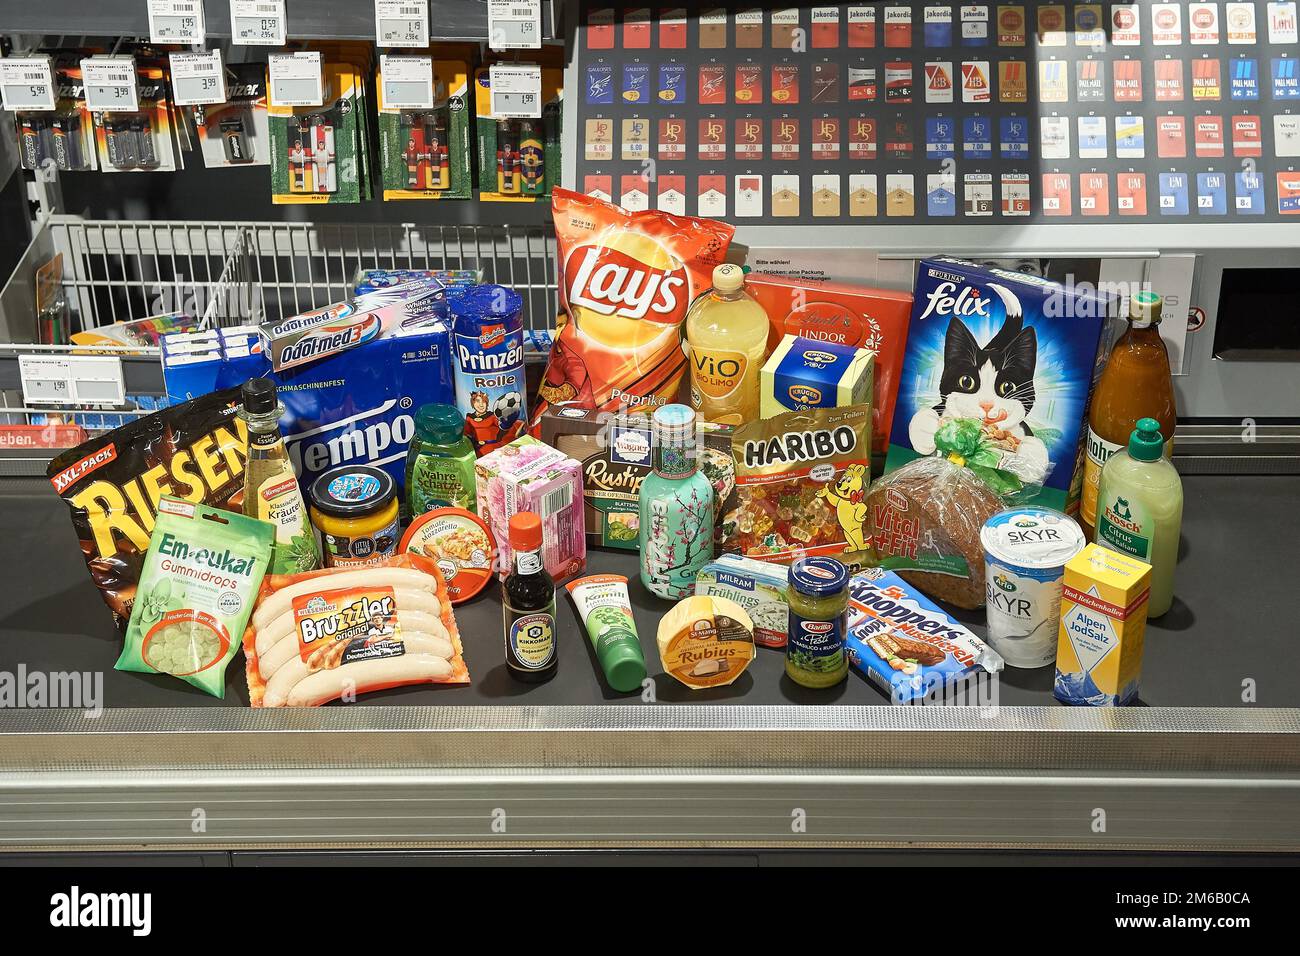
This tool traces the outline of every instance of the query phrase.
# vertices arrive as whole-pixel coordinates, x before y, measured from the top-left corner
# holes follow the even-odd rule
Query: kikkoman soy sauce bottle
[[[554,678],[558,667],[554,582],[544,568],[542,558],[542,526],[540,518],[532,512],[519,512],[510,518],[508,529],[509,541],[514,554],[514,569],[502,583],[502,591],[506,665],[511,676],[522,682],[541,683]]]

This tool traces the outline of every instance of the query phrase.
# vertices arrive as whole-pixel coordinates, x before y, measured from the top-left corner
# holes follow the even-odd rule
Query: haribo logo
[[[957,294],[953,295],[958,283],[944,280],[927,293],[927,303],[921,321],[933,315],[942,316],[968,317],[977,315],[985,318],[989,317],[988,307],[992,298],[982,295],[978,288],[971,286],[963,286]]]
[[[745,442],[743,460],[747,467],[762,467],[773,464],[785,464],[798,461],[808,461],[846,455],[856,447],[858,442],[858,432],[852,427],[845,425],[828,430],[789,432],[767,439]]]

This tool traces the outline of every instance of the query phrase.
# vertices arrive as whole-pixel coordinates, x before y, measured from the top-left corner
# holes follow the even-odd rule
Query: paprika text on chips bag
[[[693,300],[708,289],[713,268],[724,260],[735,227],[700,218],[674,216],[658,211],[630,212],[610,203],[563,189],[553,190],[553,208],[558,248],[560,297],[567,319],[554,345],[539,392],[533,423],[550,404],[613,410],[622,407],[649,409],[675,400],[686,363],[680,344],[681,325]]]

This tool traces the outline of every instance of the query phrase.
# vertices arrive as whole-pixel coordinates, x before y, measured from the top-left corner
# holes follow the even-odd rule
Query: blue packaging
[[[1017,117],[1001,117],[1000,122],[1000,148],[1002,159],[1024,159],[1029,157],[1029,122],[1027,118]]]
[[[587,65],[586,72],[586,105],[610,105],[614,102],[613,70],[612,66],[607,64]]]
[[[479,281],[479,273],[475,270],[423,270],[401,269],[373,269],[360,272],[355,281],[354,294],[359,297],[381,290],[430,279],[434,279],[449,288],[476,285]]]
[[[963,157],[970,159],[992,159],[992,120],[988,117],[975,116],[964,118],[963,123]]]
[[[1265,200],[1261,176],[1257,173],[1245,172],[1236,172],[1235,177],[1235,209],[1238,215],[1263,215],[1265,211]]]
[[[1232,100],[1246,100],[1251,101],[1259,99],[1259,89],[1258,62],[1254,59],[1239,59],[1230,62],[1230,96]]]
[[[1037,503],[1069,513],[1077,509],[1082,484],[1085,421],[1089,396],[1105,359],[1103,332],[1116,299],[1084,281],[1067,285],[1005,269],[986,267],[954,257],[943,256],[920,261],[885,469],[887,475],[919,457],[943,457],[968,468],[1006,500],[1021,504]]]
[[[1187,174],[1180,173],[1161,173],[1158,178],[1159,186],[1159,207],[1161,215],[1188,215],[1189,211],[1188,186]]]
[[[527,414],[521,296],[512,289],[495,285],[482,285],[450,298],[452,326],[452,372],[455,385],[455,404],[466,417],[466,434],[480,456],[515,439],[524,431]]]
[[[1199,172],[1197,176],[1197,199],[1198,215],[1227,215],[1227,193],[1226,174],[1222,172]]]
[[[685,103],[686,93],[686,67],[680,64],[672,63],[664,63],[659,66],[659,101],[664,104],[679,105]]]
[[[622,97],[625,102],[642,104],[650,102],[649,89],[650,66],[646,64],[634,63],[624,65]]]
[[[849,662],[889,696],[894,704],[917,704],[929,701],[940,702],[975,678],[1000,671],[1005,664],[999,654],[892,571],[874,568],[854,576],[849,583],[849,602],[845,641]]]
[[[454,404],[454,387],[451,375],[451,332],[444,321],[434,321],[414,329],[398,332],[304,365],[273,373],[263,355],[258,373],[272,379],[286,411],[279,425],[304,490],[322,473],[340,465],[367,464],[384,469],[396,482],[399,500],[403,500],[404,470],[408,445],[414,433],[414,413],[423,404]],[[222,363],[217,388],[239,385],[249,377],[248,367],[228,358]]]
[[[955,152],[955,120],[947,117],[931,117],[926,119],[926,159],[940,159],[953,157]]]

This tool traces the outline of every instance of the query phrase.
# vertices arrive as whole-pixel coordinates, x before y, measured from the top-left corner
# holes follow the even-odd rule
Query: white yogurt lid
[[[1008,565],[1032,569],[1042,569],[1062,566],[1084,548],[1087,542],[1079,525],[1070,517],[1053,509],[1031,506],[1003,510],[990,517],[981,530],[981,544],[989,556]]]

